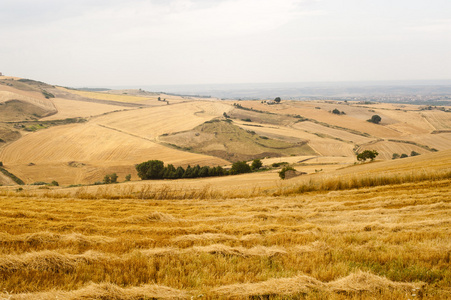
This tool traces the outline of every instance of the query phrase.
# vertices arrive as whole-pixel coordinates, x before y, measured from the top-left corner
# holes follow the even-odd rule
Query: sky
[[[0,70],[3,74],[33,79],[59,85],[75,87],[88,86],[117,86],[250,83],[404,80],[430,80],[451,79],[451,0],[445,0],[48,0],[0,0]]]

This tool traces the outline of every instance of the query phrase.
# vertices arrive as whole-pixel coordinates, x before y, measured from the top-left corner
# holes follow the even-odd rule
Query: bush
[[[163,178],[163,174],[164,164],[162,161],[156,160],[151,160],[137,165],[136,168],[139,177],[144,180],[153,179],[159,179]]]
[[[277,168],[283,165],[287,165],[289,163],[287,162],[281,162],[277,163],[274,163],[270,166]]]
[[[417,156],[421,154],[415,151],[412,151],[410,155],[411,156]]]
[[[366,150],[361,153],[357,155],[357,159],[360,161],[366,161],[367,159],[371,159],[372,162],[377,156],[378,154],[379,153],[375,150]]]
[[[241,161],[233,163],[232,167],[230,171],[230,174],[234,175],[238,174],[247,173],[251,172],[251,167],[244,161]]]
[[[57,181],[53,180],[50,184],[52,186],[59,186],[59,183]]]
[[[367,120],[367,121],[372,123],[379,124],[381,120],[381,117],[378,115],[373,115],[371,119]]]
[[[47,185],[47,183],[46,182],[38,181],[39,182],[35,182],[30,185],[39,185],[37,186],[42,185]]]
[[[392,158],[392,159],[396,159],[400,158],[400,155],[397,153],[393,153]]]
[[[111,181],[111,183],[117,183],[117,181],[118,177],[116,173],[114,173],[110,175]]]
[[[251,169],[253,170],[257,170],[261,168],[263,164],[262,163],[260,159],[254,159],[251,165]]]
[[[287,166],[283,168],[282,169],[279,173],[279,177],[282,179],[285,179],[285,176],[286,172],[291,170],[292,171],[296,171],[293,167],[289,166]]]
[[[125,181],[130,181],[131,179],[131,174],[129,174],[125,176]]]
[[[402,154],[401,154],[400,158],[404,158],[408,157],[408,155],[404,153]]]

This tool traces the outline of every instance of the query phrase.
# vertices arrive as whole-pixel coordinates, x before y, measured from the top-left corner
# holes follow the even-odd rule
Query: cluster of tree
[[[164,162],[157,160],[152,160],[136,165],[136,169],[140,178],[144,180],[161,179],[170,179],[193,178],[209,177],[231,175],[246,173],[248,173],[254,170],[258,170],[263,165],[260,159],[255,159],[250,166],[245,161],[235,162],[230,170],[225,170],[220,166],[212,167],[195,165],[197,166],[192,167],[188,165],[185,170],[182,166],[176,167],[171,164],[164,166]]]
[[[400,155],[397,153],[393,153],[392,158],[393,159],[404,158],[408,157],[408,155],[404,153]],[[415,151],[412,151],[410,155],[411,156],[417,156],[421,154]]]
[[[367,161],[365,160],[370,159],[372,161],[377,157],[378,153],[376,150],[366,150],[361,153],[357,154],[357,159],[360,161]]]
[[[113,184],[118,182],[118,175],[115,173],[111,174],[105,175],[103,182],[97,182],[94,184]],[[130,181],[131,179],[131,174],[129,174],[125,176],[125,181]]]
[[[171,179],[190,178],[194,178],[216,176],[221,176],[226,175],[226,171],[220,166],[214,167],[205,166],[201,167],[198,165],[191,167],[190,165],[185,169],[180,166],[176,168],[171,163],[164,167],[164,162],[157,160],[151,160],[146,162],[136,165],[136,169],[140,178],[144,180],[155,179]]]
[[[344,115],[347,114],[343,111],[339,111],[339,110],[335,108],[332,112],[334,114],[340,115]]]
[[[376,124],[379,124],[381,121],[381,117],[378,115],[374,115],[371,117],[372,118],[366,121]]]

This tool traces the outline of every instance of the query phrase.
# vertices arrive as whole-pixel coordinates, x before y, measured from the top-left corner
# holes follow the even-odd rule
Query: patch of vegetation
[[[247,130],[228,122],[225,120],[207,121],[196,127],[189,132],[194,133],[199,133],[200,138],[195,140],[186,140],[185,136],[188,132],[182,132],[170,135],[169,137],[162,137],[161,140],[169,146],[182,150],[188,150],[197,153],[201,153],[218,157],[234,162],[239,161],[249,161],[257,158],[287,156],[292,154],[301,155],[311,155],[315,154],[314,150],[309,147],[306,142],[302,141],[296,142],[286,141],[273,138],[260,136],[252,130]]]
[[[430,148],[429,146],[420,144],[412,141],[401,140],[389,139],[387,140],[391,142],[402,143],[414,145],[429,151],[434,152],[438,152],[438,150],[434,148]]]
[[[9,177],[15,182],[20,185],[24,185],[25,184],[24,181],[19,178],[2,167],[0,167],[0,172],[1,172],[5,175]]]
[[[112,184],[117,183],[117,181],[118,177],[116,173],[111,174],[105,175],[103,182],[106,184]]]
[[[87,122],[87,119],[83,118],[69,118],[60,120],[41,121],[31,121],[13,122],[9,122],[7,123],[13,124],[14,128],[20,129],[33,132],[38,130],[50,128],[50,127],[64,125],[78,123],[82,123]]]
[[[330,124],[312,119],[307,118],[304,120],[308,121],[330,128],[337,129],[349,132],[353,134],[354,134],[366,137],[371,137],[371,135],[367,133],[362,132],[348,128],[335,125],[330,125]]]
[[[283,165],[288,165],[288,162],[281,162],[277,163],[273,163],[271,166],[275,168],[277,168]]]
[[[340,115],[344,115],[347,114],[343,111],[339,111],[339,110],[335,108],[332,112],[333,114]]]
[[[46,99],[55,98],[55,96],[51,93],[45,90],[42,90],[42,94],[44,95]]]
[[[169,179],[192,178],[208,177],[219,176],[223,176],[228,174],[221,166],[213,167],[205,166],[201,167],[198,165],[191,167],[189,164],[186,169],[180,166],[176,168],[171,164],[164,166],[164,161],[155,160],[151,160],[146,162],[136,165],[136,169],[138,172],[138,176],[143,180]]]
[[[251,167],[244,161],[239,161],[234,163],[233,163],[232,167],[229,173],[232,175],[234,175],[246,173],[250,173],[251,171]]]
[[[366,150],[356,156],[359,161],[367,161],[365,160],[370,159],[372,161],[378,156],[378,152],[375,150]]]
[[[381,117],[378,115],[374,115],[371,117],[372,118],[366,121],[376,124],[379,124],[381,121]]]
[[[286,175],[286,172],[289,171],[296,171],[293,167],[289,166],[287,166],[283,168],[282,169],[279,173],[279,177],[282,179],[285,179]]]

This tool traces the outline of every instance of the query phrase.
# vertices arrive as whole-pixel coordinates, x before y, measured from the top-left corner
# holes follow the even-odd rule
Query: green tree
[[[412,151],[410,155],[411,156],[417,156],[421,154],[415,151]]]
[[[244,161],[241,161],[233,163],[232,167],[230,171],[230,174],[235,175],[237,174],[248,173],[251,171],[251,167]]]
[[[280,97],[276,97],[274,100],[274,102],[279,103],[281,102],[281,98]]]
[[[381,121],[381,117],[378,115],[374,115],[371,117],[372,118],[366,121],[371,122],[376,124],[379,124]]]
[[[136,165],[136,169],[140,178],[144,180],[153,179],[161,179],[163,175],[164,165],[165,164],[161,161],[157,160],[149,160],[151,161],[144,162],[140,164]]]
[[[366,150],[361,153],[357,155],[357,159],[360,161],[367,161],[365,160],[370,159],[372,161],[377,157],[378,153],[376,150]]]
[[[261,168],[263,164],[262,163],[260,159],[254,159],[251,165],[251,169],[253,170],[257,170]]]
[[[115,173],[114,173],[110,175],[111,181],[111,183],[117,183],[118,175]]]
[[[400,155],[397,153],[393,153],[392,158],[392,159],[396,159],[400,158]]]
[[[125,181],[130,181],[131,179],[131,174],[129,174],[125,176]]]
[[[401,154],[400,158],[404,158],[408,157],[408,155],[404,153],[402,154]]]
[[[110,184],[111,183],[111,179],[110,175],[105,175],[103,182],[106,184]]]

